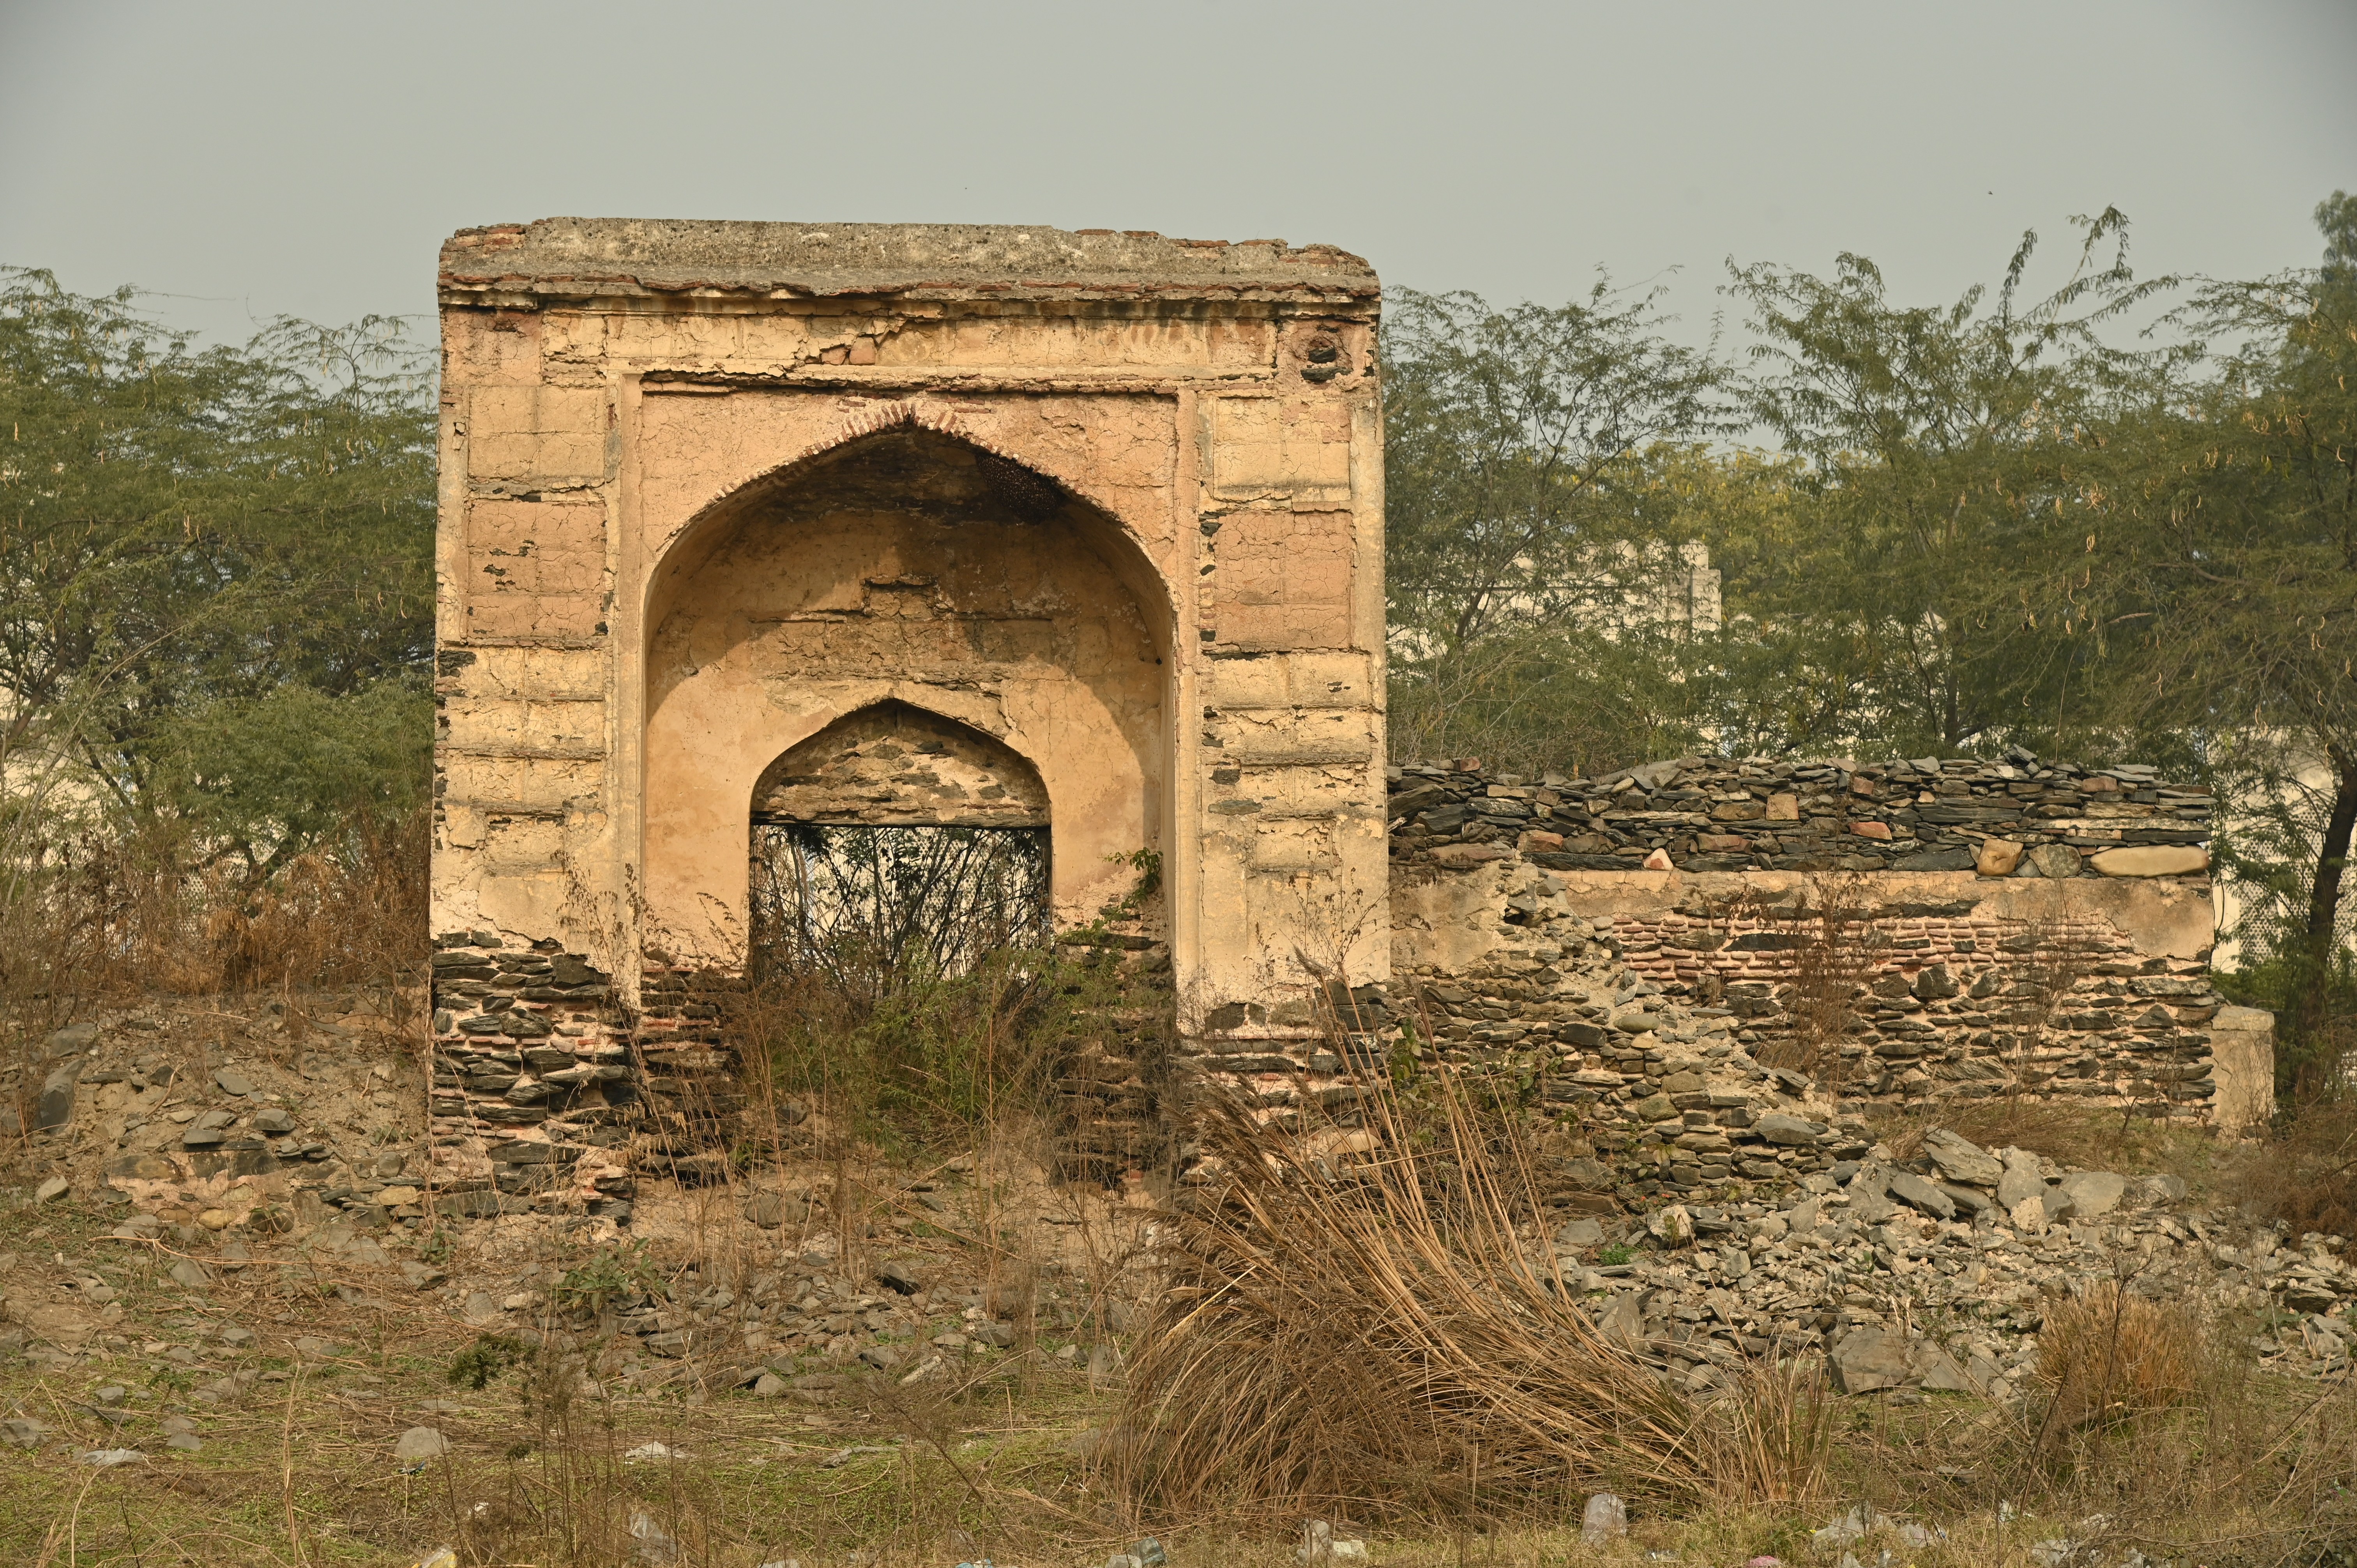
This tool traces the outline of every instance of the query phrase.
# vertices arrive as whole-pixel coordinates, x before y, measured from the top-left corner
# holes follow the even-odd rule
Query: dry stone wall
[[[2013,760],[1901,764],[1878,768],[1680,759],[1590,780],[1513,779],[1470,768],[1399,768],[1392,778],[1394,973],[1390,1003],[1401,1030],[1438,1059],[1512,1069],[1602,1155],[1640,1155],[1621,1176],[1681,1188],[1808,1170],[1845,1147],[1835,1123],[1869,1110],[2019,1094],[2244,1126],[2271,1109],[2269,1016],[2225,1004],[2206,976],[2214,921],[2206,875],[2206,792],[2161,783],[2142,768],[2041,768],[2019,753]],[[1785,1144],[1749,1130],[1787,1113],[1817,1122],[1814,1137]],[[1808,1098],[1816,1113],[1781,1103],[1779,1096]]]
[[[429,1136],[437,1206],[447,1214],[464,1217],[558,1208],[628,1219],[635,1187],[622,1152],[643,1112],[645,1077],[634,1060],[629,1029],[608,975],[551,941],[511,948],[493,931],[474,931],[438,938],[432,958],[433,1044]]]
[[[1552,870],[1956,872],[2029,877],[2197,875],[2206,871],[2211,795],[2205,787],[2163,783],[2148,767],[2124,765],[2092,770],[2012,752],[2007,760],[1932,759],[1859,766],[1842,758],[1815,764],[1682,757],[1587,779],[1526,779],[1462,768],[1419,766],[1392,770],[1393,859],[1461,866],[1514,851]]]

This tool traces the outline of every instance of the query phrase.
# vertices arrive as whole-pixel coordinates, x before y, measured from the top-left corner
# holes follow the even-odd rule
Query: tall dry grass
[[[20,1065],[23,1094],[38,1090],[53,1032],[146,996],[262,995],[298,1021],[323,991],[339,992],[403,1024],[421,1006],[427,954],[428,819],[422,811],[396,823],[358,819],[257,886],[236,882],[177,842],[82,833],[0,866],[0,1059]],[[16,1107],[20,1125],[29,1125],[29,1101]]]
[[[2047,1310],[2040,1338],[2036,1373],[2050,1399],[2045,1421],[2049,1432],[2126,1419],[2182,1402],[2195,1391],[2203,1358],[2201,1320],[2180,1304],[2157,1302],[2135,1295],[2115,1280],[2105,1279],[2057,1301]]]
[[[1443,1074],[1424,1086],[1431,1119],[1414,1128],[1388,1089],[1372,1089],[1362,1129],[1274,1127],[1239,1098],[1204,1103],[1196,1131],[1215,1179],[1167,1218],[1162,1293],[1135,1347],[1127,1397],[1107,1467],[1146,1520],[1217,1516],[1264,1522],[1341,1514],[1404,1525],[1561,1517],[1598,1488],[1672,1507],[1727,1495],[1776,1501],[1813,1493],[1821,1483],[1830,1427],[1824,1398],[1801,1372],[1762,1372],[1734,1396],[1707,1410],[1681,1398],[1652,1367],[1600,1337],[1538,1230],[1537,1173],[1460,1082]]]
[[[152,991],[186,995],[339,985],[395,989],[424,972],[430,822],[422,810],[393,824],[361,816],[257,885],[237,879],[177,838],[113,837],[93,830],[47,846],[39,863],[7,876],[0,910],[0,995],[51,1000],[62,1009],[99,998]]]

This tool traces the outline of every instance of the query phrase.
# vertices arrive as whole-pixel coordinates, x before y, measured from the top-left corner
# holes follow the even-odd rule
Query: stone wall
[[[540,1207],[627,1214],[633,1188],[623,1151],[645,1116],[645,1083],[632,1047],[630,1026],[608,975],[551,940],[511,947],[492,931],[474,931],[438,938],[432,959],[433,1033],[429,1147],[438,1203],[448,1214],[475,1215]]]
[[[2022,1093],[2244,1126],[2266,1113],[2266,1015],[2227,1006],[2206,978],[2215,921],[2206,874],[2206,790],[2160,783],[2146,768],[2042,767],[2018,753],[2015,760],[1854,766],[1672,761],[1590,780],[1525,780],[1466,768],[1393,770],[1394,1011],[1443,1057],[1533,1066],[1566,1099],[1662,1062],[1620,1020],[1633,987],[1674,999],[1708,1032],[1761,1064],[1799,1073],[1844,1111]]]
[[[1858,766],[1845,759],[1803,763],[1685,758],[1658,762],[1590,779],[1526,779],[1466,768],[1413,767],[1390,770],[1393,861],[1462,866],[1513,850],[1549,870],[1956,872],[2029,877],[2202,875],[2212,805],[2207,788],[2163,783],[2148,768],[2123,765],[2099,769],[2040,762],[2019,750],[2006,760],[1932,759]]]

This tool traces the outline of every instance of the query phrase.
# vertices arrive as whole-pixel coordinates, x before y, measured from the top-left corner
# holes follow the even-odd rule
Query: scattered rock
[[[45,1078],[36,1101],[34,1124],[35,1130],[55,1130],[68,1126],[72,1122],[78,1081],[85,1064],[77,1058],[53,1069]]]
[[[2111,1172],[2076,1172],[2065,1176],[2060,1185],[2061,1190],[2068,1198],[2072,1217],[2083,1220],[2093,1219],[2109,1212],[2117,1206],[2126,1193],[2126,1182],[2123,1176]]]
[[[44,1203],[53,1201],[63,1197],[70,1192],[70,1182],[64,1176],[54,1176],[41,1182],[35,1191],[35,1201]]]
[[[626,1451],[621,1457],[627,1462],[641,1462],[665,1460],[683,1460],[691,1456],[686,1452],[671,1447],[659,1441],[652,1441]]]
[[[678,1542],[648,1514],[642,1511],[633,1511],[629,1530],[633,1541],[633,1560],[651,1564],[673,1564],[682,1560]]]
[[[222,1092],[232,1096],[244,1097],[253,1094],[254,1087],[251,1080],[235,1069],[223,1068],[216,1070],[213,1080]]]
[[[1581,1218],[1568,1221],[1557,1230],[1553,1243],[1559,1249],[1578,1251],[1602,1245],[1604,1231],[1601,1222],[1592,1218]]]
[[[117,1448],[86,1452],[81,1457],[81,1463],[98,1467],[111,1467],[144,1462],[146,1456],[141,1451],[126,1448]]]
[[[406,1430],[397,1441],[394,1449],[395,1461],[405,1470],[420,1469],[432,1460],[445,1456],[451,1452],[451,1445],[444,1434],[435,1427],[416,1426]]]
[[[2010,1214],[2027,1198],[2042,1197],[2046,1185],[2037,1156],[2018,1149],[2007,1149],[2005,1153],[2002,1173],[1996,1185],[1996,1199],[1999,1206]]]
[[[40,1422],[27,1418],[14,1418],[0,1423],[0,1444],[27,1449],[38,1448],[46,1438],[48,1429]]]
[[[1694,1240],[1695,1232],[1692,1214],[1682,1205],[1673,1204],[1656,1211],[1647,1218],[1647,1229],[1650,1234],[1665,1246],[1674,1247],[1685,1245]]]
[[[892,1261],[882,1264],[876,1272],[876,1280],[889,1289],[902,1295],[912,1295],[923,1287],[918,1277],[905,1262]]]
[[[859,1455],[895,1453],[894,1448],[879,1445],[856,1445],[835,1451],[820,1461],[818,1467],[827,1469],[839,1468]]]
[[[1939,1219],[1953,1219],[1956,1210],[1956,1203],[1946,1192],[1910,1172],[1895,1171],[1887,1179],[1887,1190],[1889,1196]]]
[[[1863,1327],[1855,1329],[1836,1342],[1830,1357],[1837,1388],[1844,1393],[1858,1394],[1901,1387],[1913,1374],[1905,1335],[1881,1328]]]
[[[1946,1181],[1995,1188],[2004,1175],[2004,1166],[1998,1159],[1946,1128],[1934,1128],[1923,1139],[1924,1151]]]
[[[807,1200],[798,1197],[768,1192],[757,1194],[746,1206],[747,1218],[757,1227],[766,1230],[777,1230],[787,1224],[801,1224],[807,1221],[809,1215]]]

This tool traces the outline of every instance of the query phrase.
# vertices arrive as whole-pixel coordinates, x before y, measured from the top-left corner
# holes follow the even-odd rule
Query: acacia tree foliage
[[[1393,637],[1394,751],[1420,756],[1470,751],[1526,762],[1542,747],[1569,765],[1603,763],[1693,732],[1682,714],[1692,702],[1663,679],[1674,639],[1651,606],[1676,587],[1684,564],[1641,518],[1656,451],[1731,428],[1724,365],[1664,336],[1658,291],[1630,296],[1599,281],[1584,299],[1560,306],[1494,307],[1471,293],[1394,295],[1384,325],[1388,596]]]
[[[2209,736],[2250,803],[2245,842],[2227,844],[2255,900],[2250,936],[2282,972],[2298,1028],[2314,1037],[2357,982],[2347,971],[2352,907],[2344,876],[2357,816],[2357,199],[2338,191],[2316,210],[2326,242],[2323,265],[2255,281],[2205,284],[2179,315],[2201,339],[2228,344],[2218,371],[2179,405],[2118,426],[2098,558],[2091,571],[2111,585],[2111,613],[2138,633],[2123,651],[2113,694],[2123,723]],[[2047,582],[2049,603],[2066,587]]]
[[[1454,650],[1509,630],[1560,627],[1598,607],[1607,588],[1597,567],[1598,552],[1635,536],[1623,491],[1641,478],[1645,455],[1659,443],[1689,440],[1729,428],[1723,365],[1664,337],[1657,291],[1626,298],[1600,279],[1585,300],[1553,308],[1528,304],[1499,310],[1474,295],[1400,293],[1389,306],[1384,332],[1387,539],[1393,621]]]
[[[2128,351],[2109,343],[2105,331],[2169,280],[2138,285],[2126,263],[2125,218],[2110,209],[2085,224],[2076,269],[2058,290],[2035,301],[2022,297],[2038,236],[2026,234],[1993,297],[1977,285],[1944,308],[1895,304],[1871,261],[1844,253],[1830,279],[1768,263],[1734,269],[1728,291],[1749,306],[1760,338],[1748,387],[1749,409],[1799,462],[1779,475],[1802,525],[1761,537],[1725,529],[1715,539],[1743,628],[1809,697],[1789,711],[1788,744],[1835,743],[1900,755],[2023,742],[2053,752],[2084,742],[2098,713],[2108,627],[2077,590],[2037,606],[2025,584],[2060,585],[2080,575],[2087,522],[2107,494],[2105,432],[2163,402],[2190,357],[2187,345]]]
[[[431,648],[433,488],[432,417],[426,360],[381,317],[337,330],[279,319],[242,348],[206,348],[143,317],[130,290],[96,297],[69,294],[46,272],[0,274],[0,745],[20,831],[70,805],[106,811],[135,831],[171,828],[258,881],[354,811],[396,811],[423,796],[431,714],[421,674]]]

